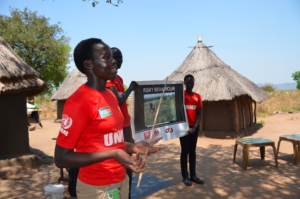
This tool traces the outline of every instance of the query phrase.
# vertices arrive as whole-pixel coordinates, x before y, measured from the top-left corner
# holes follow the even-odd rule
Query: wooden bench
[[[247,170],[248,160],[250,147],[260,147],[260,151],[261,159],[264,160],[265,156],[265,146],[272,146],[274,154],[275,159],[276,167],[278,167],[277,156],[275,145],[274,141],[265,138],[259,137],[261,138],[255,138],[237,139],[234,147],[233,162],[235,162],[237,147],[239,145],[241,145],[243,148],[243,169],[246,170]]]
[[[277,150],[277,156],[278,156],[280,144],[281,141],[287,141],[292,143],[293,144],[294,156],[294,164],[297,165],[299,164],[300,152],[300,134],[292,134],[288,135],[284,135],[279,137],[279,140]]]

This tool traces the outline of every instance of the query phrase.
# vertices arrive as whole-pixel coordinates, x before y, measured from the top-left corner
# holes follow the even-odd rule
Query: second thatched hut
[[[53,95],[50,99],[52,101],[57,101],[57,118],[58,120],[62,119],[62,115],[64,107],[64,105],[67,99],[83,84],[87,82],[87,77],[76,68],[65,78],[65,79],[59,88]]]
[[[203,102],[203,118],[200,127],[201,134],[208,137],[227,138],[241,137],[246,134],[249,133],[256,122],[256,103],[260,103],[268,97],[268,94],[248,79],[238,73],[216,56],[217,55],[202,42],[202,36],[198,36],[198,42],[192,51],[184,61],[169,77],[169,81],[182,81],[187,74],[191,74],[194,76],[195,80],[194,92],[198,93],[201,95]]]

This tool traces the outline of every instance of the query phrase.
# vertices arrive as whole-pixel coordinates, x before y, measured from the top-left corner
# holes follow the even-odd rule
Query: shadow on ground
[[[233,147],[216,145],[211,144],[206,148],[197,147],[197,175],[206,182],[204,185],[198,185],[193,183],[192,187],[185,187],[181,181],[180,166],[179,160],[180,156],[180,146],[173,144],[168,144],[164,150],[155,155],[151,155],[147,161],[147,169],[146,173],[176,183],[173,186],[155,193],[149,195],[143,198],[204,198],[206,199],[213,198],[297,198],[300,194],[300,167],[293,164],[293,154],[288,154],[280,153],[278,161],[280,167],[275,167],[275,162],[272,147],[266,147],[265,161],[260,159],[260,154],[259,147],[252,147],[249,154],[248,170],[242,170],[242,148],[238,147],[236,162],[233,164]]]
[[[52,165],[54,162],[54,157],[52,156],[50,156],[46,154],[42,151],[41,150],[30,147],[30,154],[32,154],[36,155],[42,159],[43,164]]]

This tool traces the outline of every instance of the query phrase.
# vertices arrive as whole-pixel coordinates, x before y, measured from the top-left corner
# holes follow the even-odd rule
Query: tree
[[[50,19],[29,10],[25,7],[24,11],[10,8],[11,17],[2,15],[0,15],[0,36],[8,42],[13,49],[25,62],[36,70],[39,74],[39,78],[47,83],[47,88],[43,93],[49,93],[58,88],[67,75],[68,66],[71,48],[68,44],[70,39],[64,35],[63,29],[59,26],[60,23],[52,25],[49,23]]]
[[[118,7],[119,3],[123,3],[123,0],[117,0],[117,4],[112,3],[112,0],[106,0],[106,3],[108,3],[114,6]],[[99,1],[93,0],[92,5],[94,8],[99,2]],[[85,2],[87,1],[85,0],[81,0]]]
[[[261,89],[267,92],[274,92],[276,88],[273,84],[269,83],[265,83],[264,86],[260,87]]]
[[[300,71],[296,71],[296,72],[292,74],[293,80],[297,82],[297,86],[296,86],[299,91],[300,89]]]

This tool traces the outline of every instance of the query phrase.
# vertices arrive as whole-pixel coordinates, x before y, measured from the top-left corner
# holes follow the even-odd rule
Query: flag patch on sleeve
[[[102,108],[98,110],[101,117],[102,118],[104,118],[108,116],[113,114],[109,107],[109,106]]]

